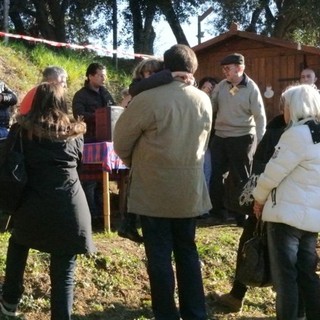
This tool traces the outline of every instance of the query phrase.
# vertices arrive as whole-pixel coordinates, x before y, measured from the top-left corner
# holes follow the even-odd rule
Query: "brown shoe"
[[[229,293],[228,294],[224,294],[218,297],[218,298],[217,302],[222,305],[229,308],[232,312],[237,312],[241,311],[242,305],[242,300],[238,299],[234,297]]]

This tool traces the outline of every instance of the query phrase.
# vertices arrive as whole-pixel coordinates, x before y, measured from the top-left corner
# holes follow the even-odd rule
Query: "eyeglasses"
[[[237,66],[233,65],[223,65],[222,68],[223,71],[228,72],[235,68]]]

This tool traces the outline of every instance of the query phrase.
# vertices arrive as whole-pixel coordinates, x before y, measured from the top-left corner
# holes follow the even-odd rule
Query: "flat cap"
[[[227,56],[221,61],[221,65],[236,64],[242,65],[245,64],[245,60],[243,55],[238,53],[234,53],[232,54]]]

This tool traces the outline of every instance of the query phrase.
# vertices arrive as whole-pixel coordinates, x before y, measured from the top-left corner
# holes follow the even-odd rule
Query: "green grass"
[[[146,261],[143,246],[118,237],[115,233],[94,233],[94,240],[98,249],[97,253],[91,256],[82,255],[78,257],[75,278],[75,288],[74,319],[83,320],[103,319],[114,320],[146,320],[152,318],[150,293],[148,278],[146,271]],[[234,273],[237,246],[241,232],[241,228],[234,226],[208,226],[200,226],[197,231],[197,243],[202,266],[202,272],[209,320],[218,319],[275,319],[274,302],[274,294],[270,287],[266,288],[250,288],[247,294],[242,313],[238,314],[231,314],[225,309],[215,303],[215,298],[218,293],[224,293],[230,290]],[[25,275],[25,292],[20,309],[26,319],[38,320],[49,320],[50,301],[49,256],[31,249]],[[0,236],[0,268],[4,270],[6,248],[9,234],[3,232]],[[4,279],[0,276],[0,281]]]
[[[0,76],[11,88],[17,92],[20,101],[26,92],[41,81],[42,76],[41,73],[44,68],[51,65],[56,65],[64,68],[68,74],[68,83],[67,100],[70,105],[74,93],[82,87],[84,83],[86,70],[90,63],[96,61],[103,63],[107,68],[107,73],[108,77],[107,86],[117,103],[121,103],[121,90],[129,85],[131,81],[131,72],[134,66],[137,62],[133,60],[127,61],[119,60],[117,71],[111,57],[105,57],[97,56],[93,51],[82,51],[70,49],[53,49],[40,44],[35,46],[13,41],[8,44],[0,43]]]

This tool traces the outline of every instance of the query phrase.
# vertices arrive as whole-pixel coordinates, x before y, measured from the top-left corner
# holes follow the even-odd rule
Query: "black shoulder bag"
[[[268,251],[267,238],[264,222],[262,222],[260,217],[257,222],[255,233],[251,239],[244,243],[240,258],[236,270],[236,279],[240,282],[246,285],[256,287],[260,287],[271,286],[271,277],[269,259]]]
[[[0,160],[0,210],[10,214],[15,212],[20,205],[25,186],[27,182],[27,175],[25,166],[25,162],[23,150],[22,135],[22,130],[19,124],[14,124],[11,128],[8,136],[5,142],[3,153]]]

